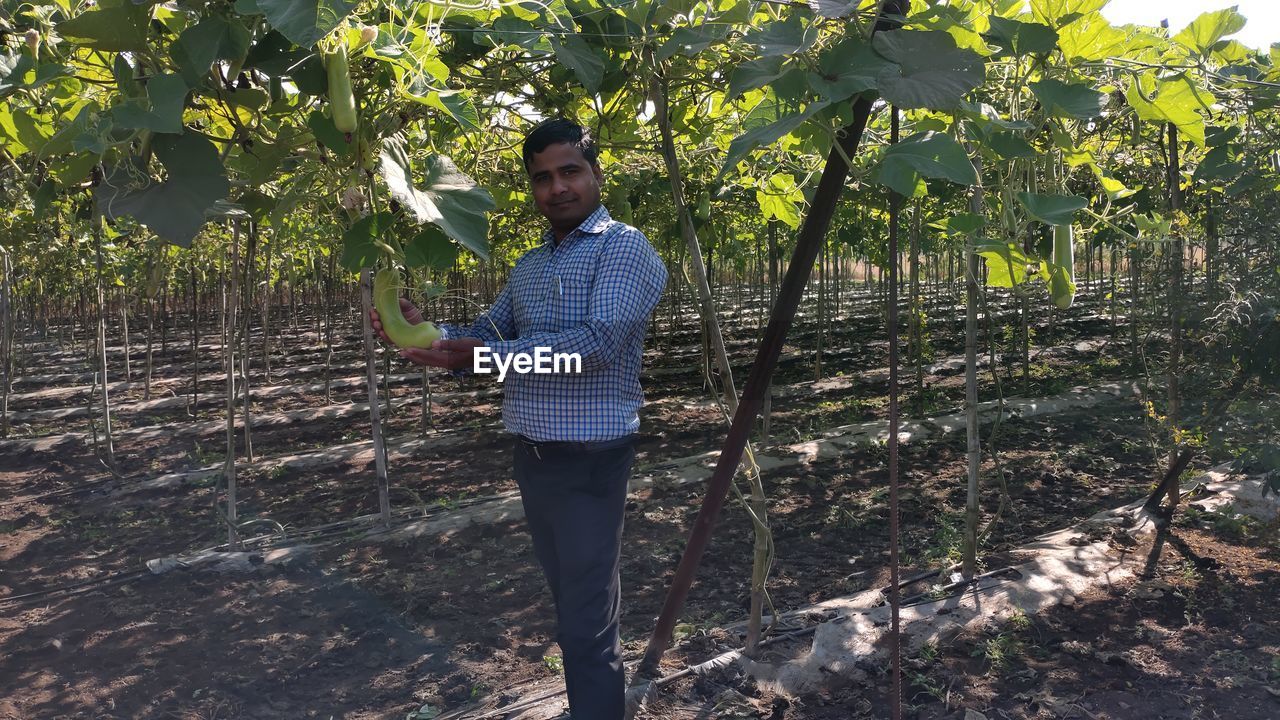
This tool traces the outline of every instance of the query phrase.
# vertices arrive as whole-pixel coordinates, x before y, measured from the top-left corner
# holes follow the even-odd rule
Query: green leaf
[[[1108,100],[1108,96],[1080,83],[1065,83],[1052,79],[1045,79],[1040,81],[1029,83],[1030,88],[1047,111],[1054,116],[1081,119],[1091,119],[1101,116]]]
[[[276,178],[275,174],[285,157],[289,155],[291,149],[287,143],[270,143],[264,140],[257,140],[248,148],[232,156],[229,164],[243,179],[247,180],[249,187],[258,187]]]
[[[776,174],[771,176],[761,189],[756,192],[757,202],[765,219],[778,219],[793,229],[798,229],[801,222],[800,204],[804,201],[804,194],[798,187],[793,176],[789,174]]]
[[[1072,195],[1038,194],[1026,192],[1019,192],[1016,196],[1031,217],[1049,225],[1065,225],[1071,223],[1075,213],[1088,205],[1088,198]]]
[[[953,109],[965,95],[985,81],[985,67],[982,57],[970,50],[959,48],[950,34],[940,31],[911,31],[899,30],[876,34],[872,43],[879,54],[896,64],[885,68],[878,74],[878,84],[884,99],[903,109],[925,108],[939,110]]]
[[[12,149],[16,154],[23,154],[23,149],[37,156],[57,155],[48,148],[54,136],[53,127],[40,116],[34,114],[34,110],[16,107],[9,117],[0,118],[0,124],[3,128],[4,134],[17,142]],[[8,110],[6,106],[0,104],[0,109]]]
[[[1129,188],[1122,182],[1115,178],[1105,174],[1104,175],[1099,169],[1096,173],[1100,183],[1104,191],[1113,202],[1134,195],[1137,191]]]
[[[96,102],[91,102],[82,107],[76,118],[65,130],[72,139],[72,149],[78,152],[88,152],[96,157],[105,154],[107,147],[112,143],[111,134],[112,128],[111,113],[102,111]]]
[[[476,131],[482,128],[478,111],[473,102],[470,93],[465,90],[442,90],[429,93],[426,99],[426,104],[443,112],[451,118],[465,131]]]
[[[792,14],[783,20],[774,22],[747,33],[745,40],[756,47],[760,57],[768,57],[794,54],[808,49],[816,40],[818,35],[816,26],[806,25],[800,15]]]
[[[36,220],[42,219],[47,211],[49,206],[56,197],[57,184],[52,180],[45,180],[33,195],[33,215]]]
[[[1098,12],[1109,0],[1031,0],[1031,14],[1037,21],[1053,27],[1057,27],[1070,22],[1077,17]]]
[[[347,141],[346,134],[338,131],[331,118],[327,117],[319,110],[314,110],[309,114],[307,124],[316,139],[325,147],[343,157],[348,156],[352,151],[355,144]]]
[[[1172,123],[1188,138],[1201,147],[1205,144],[1204,120],[1200,110],[1208,111],[1215,102],[1214,96],[1202,88],[1186,74],[1179,74],[1169,78],[1155,79],[1149,75],[1139,76],[1126,91],[1126,98],[1142,120],[1154,123]]]
[[[58,24],[57,29],[60,35],[84,47],[105,51],[118,52],[126,51],[145,52],[147,48],[147,32],[151,9],[150,5],[140,6],[129,1],[119,6],[90,10]]]
[[[0,97],[5,96],[18,89],[26,86],[25,76],[33,67],[33,63],[30,57],[17,50],[2,50],[0,54]]]
[[[1226,190],[1226,195],[1233,198],[1256,190],[1263,186],[1265,181],[1263,177],[1253,172],[1247,172],[1235,180]]]
[[[423,189],[413,186],[411,166],[405,150],[403,137],[398,135],[387,139],[383,143],[380,155],[379,170],[392,195],[412,212],[418,224],[430,222],[440,226],[448,236],[481,257],[488,258],[488,219],[486,213],[494,208],[495,204],[488,192],[459,170],[448,157],[433,154],[427,157]]]
[[[339,261],[342,267],[351,272],[358,272],[367,267],[372,267],[383,252],[374,242],[390,232],[395,220],[394,214],[384,212],[369,215],[356,221],[343,233],[343,251]]]
[[[766,57],[753,59],[738,65],[730,72],[729,89],[725,100],[733,100],[750,90],[765,86],[782,76],[785,72],[783,68],[784,58],[780,57]]]
[[[216,148],[210,141],[198,135],[186,133],[180,135],[157,135],[153,143],[154,153],[168,172],[166,181],[156,183],[149,179],[141,188],[127,184],[131,179],[125,167],[117,167],[96,190],[100,210],[110,219],[130,214],[165,240],[187,248],[206,220],[206,213],[228,194],[230,186]]]
[[[1127,33],[1110,25],[1106,19],[1097,13],[1091,13],[1059,29],[1059,46],[1067,60],[1096,61],[1123,54],[1131,45]]]
[[[170,53],[188,86],[194,88],[201,84],[213,63],[217,60],[237,61],[245,58],[249,48],[249,36],[243,25],[215,16],[211,16],[184,30],[170,48]]]
[[[819,58],[817,71],[808,74],[809,86],[824,99],[833,103],[840,102],[858,94],[877,88],[880,73],[893,67],[857,35],[842,40],[824,51]]]
[[[887,149],[881,161],[876,180],[904,196],[913,197],[919,185],[921,177],[944,179],[963,186],[975,185],[978,180],[976,172],[963,147],[948,135],[935,132],[925,132],[914,135]]]
[[[1207,56],[1215,44],[1224,38],[1239,32],[1245,27],[1247,20],[1238,11],[1236,6],[1203,13],[1174,37],[1173,41],[1195,50],[1202,56]]]
[[[436,270],[449,270],[458,258],[458,248],[439,227],[429,223],[422,231],[409,241],[404,250],[406,267],[413,268],[426,266]]]
[[[594,95],[598,92],[604,76],[605,62],[583,38],[577,35],[573,35],[550,41],[558,62],[570,69],[590,94]]]
[[[1168,238],[1172,230],[1172,220],[1167,219],[1161,214],[1157,212],[1146,214],[1134,215],[1139,237],[1144,240],[1162,241]]]
[[[335,28],[355,8],[356,3],[349,3],[344,0],[258,0],[258,6],[272,26],[296,45],[302,48],[310,48]]]
[[[148,100],[144,103],[140,100],[130,100],[113,108],[111,114],[114,125],[118,127],[153,131],[157,133],[179,134],[183,132],[182,118],[188,86],[181,76],[173,74],[155,76],[147,81],[146,90]]]
[[[957,115],[974,121],[984,126],[991,125],[1005,130],[1016,131],[1029,131],[1035,129],[1034,125],[1024,120],[1005,120],[1000,115],[991,105],[984,103],[976,104],[962,101],[958,109]]]
[[[1019,56],[1035,53],[1047,53],[1056,49],[1059,35],[1056,30],[1046,25],[1038,23],[1027,23],[992,15],[989,19],[990,23],[989,40],[1003,48],[1005,54]]]
[[[228,104],[233,106],[242,107],[254,111],[267,107],[270,102],[270,96],[266,91],[251,87],[249,88],[234,88],[230,90],[224,90],[222,94]]]
[[[1255,51],[1236,40],[1230,40],[1217,43],[1212,47],[1211,58],[1224,65],[1243,65],[1248,64]]]
[[[985,218],[978,214],[965,212],[952,215],[941,220],[929,223],[930,227],[941,231],[948,235],[970,235],[983,228],[986,224]]]
[[[1031,157],[1037,156],[1037,151],[1018,133],[997,130],[986,136],[986,145],[1003,158],[1008,159]]]
[[[690,27],[682,27],[676,30],[668,40],[656,51],[655,55],[659,61],[664,61],[678,54],[685,55],[695,55],[723,37],[723,32],[705,26],[696,28]]]
[[[273,78],[292,75],[301,61],[314,54],[300,48],[296,48],[280,31],[272,30],[255,42],[249,50],[244,63],[244,68],[251,68],[259,70]]]
[[[85,180],[94,166],[98,164],[98,155],[86,153],[81,153],[63,157],[51,164],[50,170],[51,174],[63,189],[69,189]]]
[[[736,167],[738,162],[757,147],[770,144],[794,131],[813,115],[829,105],[826,101],[813,102],[802,112],[789,115],[771,123],[756,127],[738,136],[730,143],[724,163],[719,174],[721,178]]]
[[[1197,167],[1193,176],[1195,180],[1208,181],[1221,181],[1232,180],[1244,170],[1244,166],[1234,160],[1235,150],[1231,145],[1223,145],[1210,150]]]
[[[1017,244],[987,244],[975,246],[974,252],[986,260],[988,286],[1011,288],[1019,286],[1027,282],[1029,277],[1028,267],[1036,265]]]

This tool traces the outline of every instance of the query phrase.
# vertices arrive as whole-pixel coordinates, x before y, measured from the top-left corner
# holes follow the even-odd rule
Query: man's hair
[[[530,166],[534,155],[543,151],[552,144],[566,143],[578,148],[591,165],[598,165],[599,149],[589,131],[571,120],[560,118],[545,121],[537,125],[526,135],[522,148],[522,158],[526,171]]]

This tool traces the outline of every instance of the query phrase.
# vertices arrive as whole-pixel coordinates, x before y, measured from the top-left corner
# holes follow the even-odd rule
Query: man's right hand
[[[420,324],[425,321],[421,311],[406,298],[400,297],[399,302],[401,311],[407,321],[413,325]],[[370,312],[371,325],[382,341],[390,344],[391,340],[387,336],[383,330],[380,320],[380,316],[376,309],[371,307]]]

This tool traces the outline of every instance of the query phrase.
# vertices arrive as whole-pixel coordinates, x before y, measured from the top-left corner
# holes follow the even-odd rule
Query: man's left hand
[[[471,367],[473,363],[474,348],[484,346],[484,341],[469,336],[445,340],[436,340],[429,349],[405,348],[400,351],[402,357],[417,364],[455,370]]]

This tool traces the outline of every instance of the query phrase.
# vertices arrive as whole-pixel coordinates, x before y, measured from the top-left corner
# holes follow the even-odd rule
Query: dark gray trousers
[[[631,444],[596,452],[535,452],[518,440],[514,452],[514,476],[519,486],[535,554],[542,567],[555,601],[558,624],[557,640],[561,648],[571,716],[576,720],[620,720],[624,713],[625,680],[619,635],[620,599],[619,562],[627,484],[635,452]]]

